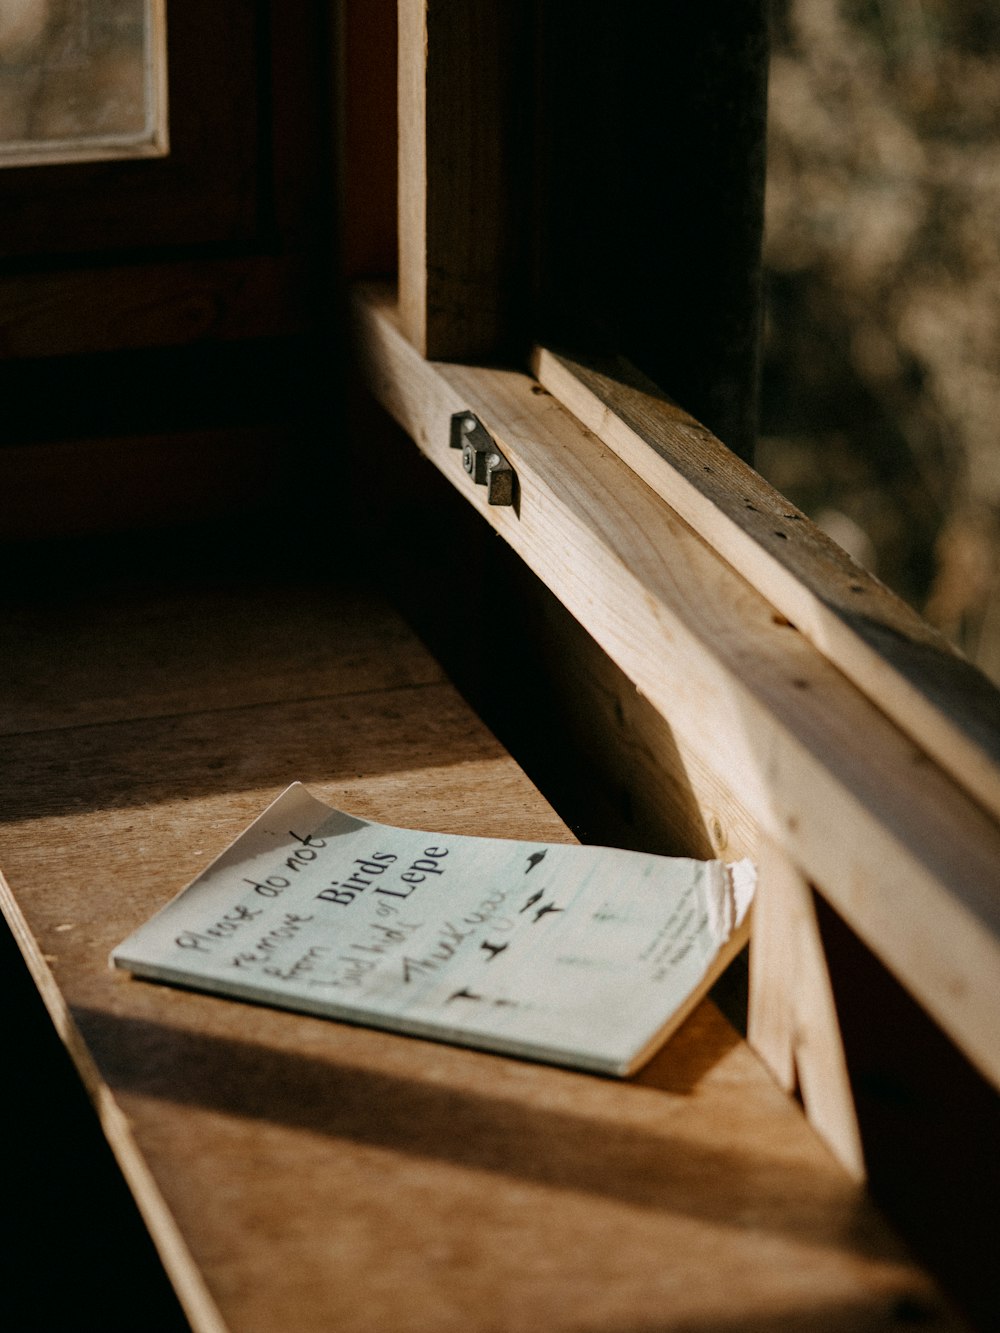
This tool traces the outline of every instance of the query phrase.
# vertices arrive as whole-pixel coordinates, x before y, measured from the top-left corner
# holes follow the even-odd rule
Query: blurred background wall
[[[765,253],[767,299],[760,470],[865,564],[924,613],[991,676],[1000,681],[1000,7],[992,0],[774,0]]]

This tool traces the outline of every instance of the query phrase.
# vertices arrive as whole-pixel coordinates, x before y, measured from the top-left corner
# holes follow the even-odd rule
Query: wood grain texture
[[[527,279],[527,238],[524,175],[531,151],[525,116],[530,86],[527,7],[519,0],[501,6],[486,0],[400,0],[398,11],[398,167],[399,275],[402,321],[408,337],[424,356],[464,359],[495,355],[516,340]]]
[[[398,276],[401,316],[408,337],[424,355],[428,351],[428,332],[427,141],[427,7],[423,0],[402,0],[397,9],[397,104],[398,142],[397,180],[398,240]]]
[[[0,664],[0,736],[166,718],[237,708],[444,684],[443,671],[395,614],[363,586],[328,589],[305,576],[294,589],[263,580],[252,588],[233,585],[163,591],[152,604],[144,588],[123,588],[82,610],[51,614],[51,599],[27,595],[5,610],[5,628],[12,648]]]
[[[628,366],[589,365],[547,349],[536,349],[532,362],[539,381],[641,477],[811,641],[984,806],[1000,818],[1000,692],[935,631],[704,428]]]
[[[522,607],[530,634],[541,646],[543,660],[560,687],[556,704],[581,748],[601,777],[599,796],[615,809],[622,836],[631,844],[676,855],[755,859],[760,832],[758,823],[739,800],[733,782],[720,779],[703,761],[696,747],[674,733],[669,724],[581,626],[558,605],[534,607],[526,600]]]
[[[759,887],[755,903],[751,958],[748,1040],[787,1091],[799,1088],[808,1118],[852,1177],[864,1179],[865,1163],[831,985],[810,888],[780,847],[765,837],[758,850]]]
[[[898,1248],[868,1202],[711,1004],[704,1003],[638,1078],[625,1084],[132,980],[106,966],[109,949],[224,846],[294,774],[329,801],[373,818],[453,831],[565,841],[569,834],[522,773],[446,684],[357,679],[382,637],[383,658],[424,660],[383,606],[342,594],[327,622],[317,616],[296,668],[287,628],[310,604],[290,592],[288,609],[264,601],[251,623],[259,641],[272,645],[263,675],[285,680],[282,699],[261,698],[244,597],[150,599],[143,615],[129,599],[94,614],[78,600],[48,607],[45,635],[4,627],[23,664],[12,712],[37,729],[8,736],[2,751],[2,901],[54,1017],[81,1070],[196,1330],[341,1330],[345,1333],[606,1328],[889,1329],[918,1314],[929,1328],[953,1327],[939,1294]],[[129,641],[138,695],[110,670],[101,699],[86,703],[113,647]],[[46,701],[29,689],[21,712],[16,697],[52,655],[60,624],[67,631],[62,673],[47,666]],[[319,669],[328,695],[314,698]]]
[[[0,450],[0,541],[20,542],[203,521],[248,514],[270,497],[280,482],[282,453],[287,455],[297,442],[290,427],[244,427],[62,440],[8,446]]]
[[[293,334],[308,328],[312,313],[312,289],[308,265],[299,257],[261,256],[226,259],[184,259],[145,266],[140,270],[124,265],[101,270],[99,284],[92,271],[18,273],[3,279],[4,308],[0,312],[0,357],[19,357],[69,355],[181,344],[208,337],[222,339]]]
[[[985,1074],[1000,1082],[1000,828],[967,795],[601,442],[526,374],[424,362],[398,330],[391,294],[370,293],[360,301],[361,332],[372,390],[428,456],[538,574],[733,796],[786,851]],[[472,410],[495,438],[520,479],[518,504],[491,511],[448,445],[449,417],[459,410]]]

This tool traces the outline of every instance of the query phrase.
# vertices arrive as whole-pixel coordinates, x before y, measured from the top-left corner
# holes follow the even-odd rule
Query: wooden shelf
[[[569,832],[520,769],[465,705],[427,652],[377,595],[363,588],[253,581],[254,586],[128,589],[88,597],[49,589],[44,616],[26,601],[8,612],[0,842],[4,908],[51,1013],[96,1103],[107,1135],[195,1329],[394,1330],[889,1327],[918,1311],[933,1328],[950,1323],[935,1287],[906,1257],[869,1202],[714,1006],[707,1001],[641,1075],[625,1084],[138,982],[108,969],[108,950],[184,884],[289,781],[299,777],[328,802],[376,819],[456,832],[568,841]]]

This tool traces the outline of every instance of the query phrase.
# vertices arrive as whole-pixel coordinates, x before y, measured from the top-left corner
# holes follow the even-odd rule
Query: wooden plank
[[[810,888],[780,847],[765,837],[758,850],[759,887],[755,903],[751,958],[748,1040],[787,1091],[799,1087],[808,1118],[853,1179],[865,1179],[865,1163],[831,986]]]
[[[324,798],[373,817],[453,831],[563,840],[568,833],[521,772],[447,685],[352,691],[351,647],[371,632],[356,622],[388,623],[385,609],[357,603],[326,628],[329,655],[344,653],[342,692],[313,699],[315,640],[298,666],[289,660],[283,700],[246,705],[253,688],[244,598],[220,597],[211,627],[203,593],[191,608],[152,596],[141,620],[139,680],[150,681],[162,651],[184,631],[189,651],[171,664],[172,691],[191,690],[179,716],[135,716],[123,681],[120,717],[67,729],[78,689],[137,617],[127,600],[81,635],[89,608],[71,595],[47,613],[69,633],[77,663],[50,681],[53,730],[11,736],[3,747],[0,853],[6,872],[4,903],[48,1003],[82,1069],[196,1330],[271,1329],[475,1333],[603,1327],[824,1326],[859,1330],[890,1321],[905,1304],[939,1329],[952,1326],[939,1295],[713,1006],[705,1003],[638,1079],[625,1084],[130,980],[106,966],[108,950],[232,837],[295,771]],[[284,635],[288,622],[269,604],[253,623],[262,640]],[[208,680],[209,666],[222,662],[235,702],[222,707]],[[407,651],[392,629],[385,654]]]
[[[274,492],[284,456],[297,442],[289,426],[236,426],[223,428],[35,442],[10,445],[0,450],[0,541],[17,542],[215,520],[249,514]]]
[[[401,319],[407,335],[422,354],[428,354],[428,227],[427,204],[428,177],[427,92],[427,5],[421,0],[401,0],[397,7],[397,116],[398,140],[397,185],[398,233],[398,279]]]
[[[525,591],[522,609],[530,635],[540,644],[543,659],[560,688],[554,706],[567,721],[577,743],[601,777],[598,795],[612,810],[610,817],[621,827],[617,840],[675,855],[756,859],[760,826],[739,799],[732,783],[719,778],[703,761],[696,746],[674,733],[665,719],[561,604],[533,606]]]
[[[466,359],[497,354],[517,339],[527,279],[527,256],[523,178],[531,151],[525,117],[530,83],[527,67],[532,45],[527,35],[528,9],[520,0],[499,6],[488,0],[400,0],[398,9],[399,235],[399,281],[403,328],[422,355]]]
[[[1000,817],[1000,692],[937,633],[705,429],[630,368],[589,365],[547,349],[536,349],[532,365],[540,382],[637,473],[814,644],[995,816]]]
[[[7,695],[11,713],[4,755],[4,864],[24,870],[19,851],[10,847],[19,811],[37,831],[21,841],[19,848],[52,871],[63,862],[62,888],[48,903],[57,910],[44,954],[6,882],[0,886],[3,905],[54,1019],[97,1105],[102,1121],[194,1326],[217,1333],[225,1324],[121,1108],[97,1066],[51,968],[79,943],[88,957],[81,979],[106,991],[105,955],[108,942],[126,925],[112,877],[132,859],[132,835],[154,836],[149,810],[179,801],[182,811],[195,791],[229,786],[235,773],[250,781],[262,754],[285,754],[285,774],[314,772],[322,752],[327,774],[338,766],[333,726],[348,770],[365,770],[367,778],[339,798],[358,809],[382,786],[377,806],[384,811],[408,787],[413,818],[431,817],[436,804],[448,807],[458,826],[467,829],[470,811],[456,796],[454,778],[433,771],[441,756],[436,744],[447,736],[447,757],[469,789],[491,791],[490,812],[477,820],[499,834],[532,796],[538,837],[566,836],[562,826],[484,730],[478,727],[421,646],[371,593],[342,592],[327,603],[294,587],[175,595],[145,607],[133,591],[110,604],[101,598],[87,617],[71,595],[61,616],[50,608],[44,627],[28,609],[5,618],[5,639],[18,662]],[[92,807],[94,875],[108,885],[99,915],[109,928],[99,943],[92,936],[92,877],[85,883],[70,868],[89,843],[84,830],[74,837],[72,806]],[[165,863],[145,869],[165,897],[210,850],[192,845],[189,822]],[[269,789],[237,804],[234,829],[251,818],[273,792]],[[29,816],[44,809],[64,812],[51,839]],[[196,841],[222,846],[228,837],[211,815]],[[212,750],[220,713],[239,752]],[[305,706],[309,743],[287,744],[300,730]],[[403,753],[411,763],[403,781],[392,770]],[[431,692],[414,708],[412,691],[424,683]],[[107,664],[120,650],[127,656],[118,669]],[[289,678],[295,679],[294,704],[287,701]],[[423,743],[415,745],[406,736],[411,725]],[[115,838],[116,846],[103,845],[102,829]],[[334,661],[322,661],[335,645]]]
[[[163,591],[153,607],[143,589],[123,588],[94,604],[86,620],[39,614],[38,583],[5,610],[4,623],[11,648],[0,663],[0,736],[92,726],[101,723],[184,716],[208,710],[280,703],[288,697],[288,678],[294,675],[298,697],[314,698],[443,684],[442,669],[394,613],[363,586],[330,590],[305,572],[294,588],[262,580],[251,588],[229,585]],[[267,625],[267,633],[234,634],[234,623]],[[174,634],[164,642],[164,621],[174,625]],[[105,649],[96,657],[91,646],[96,639]]]
[[[313,315],[313,292],[308,265],[299,257],[253,256],[221,259],[180,259],[136,268],[124,265],[96,270],[22,273],[3,278],[3,307],[0,313],[0,357],[19,357],[67,355],[186,343],[208,337],[221,339],[292,334],[309,328]]]
[[[526,374],[425,362],[399,332],[392,294],[369,292],[360,302],[361,337],[373,391],[427,455],[537,573],[734,796],[786,851],[985,1074],[1000,1082],[1000,828],[805,639],[613,454]],[[449,446],[449,418],[463,409],[474,411],[501,447],[520,479],[517,506],[491,509]]]

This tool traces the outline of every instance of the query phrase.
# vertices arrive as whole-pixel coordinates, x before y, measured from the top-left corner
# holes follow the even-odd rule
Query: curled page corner
[[[755,891],[757,878],[755,866],[748,858],[732,863],[712,862],[707,866],[710,872],[705,879],[705,903],[710,929],[717,945],[721,947],[742,924],[745,918]]]
[[[727,864],[726,869],[730,887],[730,894],[734,912],[733,928],[737,928],[743,923],[755,895],[757,884],[757,869],[754,863],[746,857],[739,861]]]

